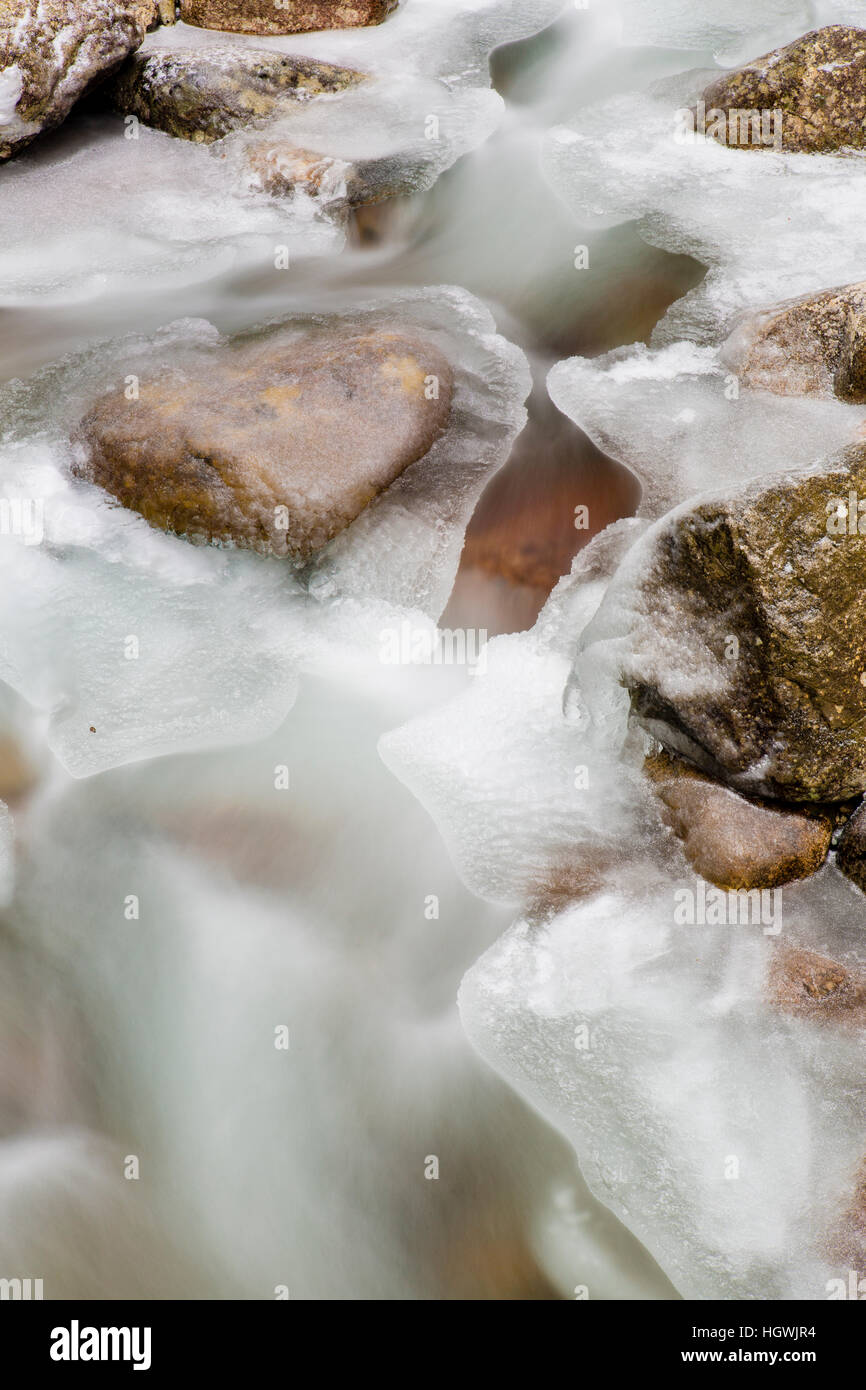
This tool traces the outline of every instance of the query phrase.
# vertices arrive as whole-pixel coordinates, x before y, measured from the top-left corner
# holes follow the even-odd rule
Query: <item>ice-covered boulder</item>
[[[807,33],[786,46],[766,54],[710,83],[702,95],[707,112],[725,112],[723,144],[730,139],[730,113],[780,112],[781,149],[793,152],[816,153],[866,146],[866,29],[842,25],[832,25]],[[764,140],[755,140],[750,129],[748,141],[738,140],[744,147],[756,150],[766,148]]]
[[[631,693],[633,714],[647,731],[710,773],[751,794],[800,801],[839,801],[866,791],[866,607],[862,579],[866,557],[866,522],[860,531],[860,495],[866,496],[866,452],[860,444],[825,466],[756,483],[737,492],[682,507],[658,523],[628,557],[598,616],[599,631],[617,613],[624,637],[621,678]]]
[[[841,399],[861,403],[866,401],[866,281],[803,296],[762,311],[743,314],[720,352],[723,361],[735,371],[743,385],[784,395],[836,393]]]
[[[184,139],[207,142],[219,139],[234,129],[275,118],[292,102],[307,101],[320,94],[341,91],[365,79],[355,70],[302,57],[251,48],[210,46],[200,50],[185,48],[175,52],[160,50],[135,54],[108,85],[105,95],[113,108],[125,115],[132,114],[147,125]]]
[[[181,19],[187,23],[205,28],[257,35],[283,35],[312,30],[324,30],[381,24],[397,6],[399,0],[282,0],[278,8],[271,0],[180,0]]]
[[[97,402],[84,418],[76,441],[82,452],[76,471],[160,528],[189,539],[235,545],[304,562],[336,536],[414,462],[424,456],[446,428],[454,378],[447,360],[433,343],[403,330],[399,323],[362,333],[290,331],[234,343],[196,366],[163,369],[130,387],[117,389]]]
[[[74,104],[90,87],[111,72],[141,43],[148,27],[157,21],[158,13],[154,0],[37,0],[0,0],[0,162],[16,155],[42,133],[62,123]]]

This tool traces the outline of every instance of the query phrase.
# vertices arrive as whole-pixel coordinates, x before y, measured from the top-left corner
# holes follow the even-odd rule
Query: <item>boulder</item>
[[[37,0],[0,0],[0,161],[21,153],[38,135],[61,124],[75,103],[93,86],[122,63],[141,43],[147,29],[158,22],[159,14],[155,0]]]
[[[842,25],[833,25],[809,32],[794,41],[718,77],[702,94],[709,124],[712,111],[737,113],[781,111],[781,149],[790,152],[823,153],[850,147],[858,150],[866,146],[866,30]],[[753,140],[749,149],[770,147]]]
[[[453,373],[438,349],[413,332],[378,328],[364,332],[316,330],[301,335],[283,330],[271,337],[235,342],[195,369],[168,368],[139,383],[135,401],[121,388],[98,400],[81,423],[75,438],[78,475],[96,483],[155,526],[195,541],[235,545],[304,562],[349,524],[412,463],[426,454],[448,423]]]
[[[646,759],[645,768],[664,807],[662,818],[682,842],[686,858],[699,875],[716,886],[728,890],[770,889],[815,873],[826,860],[834,823],[828,814],[752,801],[674,758],[661,754]]]
[[[216,141],[235,129],[275,119],[296,104],[306,102],[321,94],[339,92],[366,80],[361,72],[310,59],[254,48],[215,45],[197,49],[159,50],[136,54],[107,86],[104,94],[109,103],[123,115],[133,114],[143,123],[177,137],[202,142]]]
[[[217,0],[180,0],[180,17],[185,23],[203,28],[257,35],[279,35],[310,31],[374,25],[381,23],[397,6],[399,0],[279,0]]]
[[[852,402],[866,402],[866,282],[860,282],[789,300],[760,312],[748,312],[738,320],[722,349],[722,358],[746,386],[783,395],[834,395]]]
[[[793,801],[844,801],[866,789],[866,444],[850,446],[839,460],[813,470],[760,481],[729,497],[683,507],[656,525],[630,563],[629,632],[622,660],[622,680],[631,693],[633,716],[670,751],[678,752],[710,775],[754,796]]]

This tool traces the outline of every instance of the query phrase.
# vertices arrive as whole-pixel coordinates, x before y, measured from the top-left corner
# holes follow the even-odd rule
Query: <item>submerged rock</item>
[[[829,814],[807,814],[795,808],[781,808],[748,800],[738,793],[696,771],[678,759],[659,754],[646,760],[645,768],[665,809],[662,818],[682,842],[685,856],[697,873],[711,883],[725,889],[773,888],[814,873],[825,861],[830,845],[833,825]]]
[[[185,23],[199,27],[258,35],[275,35],[380,24],[398,6],[398,0],[282,0],[279,6],[272,0],[180,0],[180,17]]]
[[[305,102],[321,94],[340,92],[365,80],[364,73],[311,59],[252,48],[213,45],[205,48],[137,53],[106,88],[105,97],[118,112],[137,116],[143,123],[178,137],[206,143],[221,138],[232,130],[280,116],[292,103]]]
[[[322,330],[299,337],[296,332],[234,344],[222,355],[193,370],[168,369],[140,383],[136,401],[119,390],[97,402],[79,426],[77,471],[158,527],[193,540],[235,545],[304,562],[347,526],[413,462],[425,455],[447,424],[452,390],[452,370],[437,348],[413,333],[380,328],[354,334]]]
[[[866,402],[866,281],[788,300],[761,312],[743,315],[722,349],[724,362],[736,372],[746,386],[783,395],[832,395],[854,402]]]
[[[293,197],[299,190],[327,205],[341,204],[350,207],[372,204],[410,192],[413,186],[411,166],[397,157],[351,161],[292,145],[283,139],[274,141],[264,139],[249,144],[245,153],[248,166],[257,187],[275,197]]]
[[[702,98],[708,113],[712,110],[743,113],[781,111],[781,149],[791,152],[822,153],[849,147],[866,147],[866,30],[835,24],[805,34],[787,46],[772,51],[739,68],[722,75],[707,87]],[[762,141],[753,141],[747,148],[762,148]]]
[[[159,21],[156,0],[37,0],[0,0],[0,161],[16,155],[41,134],[59,125],[82,95],[114,69],[141,44],[147,29]]]
[[[678,511],[657,525],[640,554],[646,566],[633,582],[633,624],[622,671],[636,719],[668,749],[680,752],[708,773],[749,793],[792,801],[842,801],[866,790],[866,471],[866,445],[856,445],[822,469],[756,483],[728,499],[709,501]]]

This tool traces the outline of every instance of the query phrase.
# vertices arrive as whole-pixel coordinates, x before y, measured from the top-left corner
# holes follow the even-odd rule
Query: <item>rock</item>
[[[106,88],[104,95],[114,109],[174,136],[201,142],[217,141],[232,130],[278,117],[293,103],[306,102],[320,94],[342,91],[365,80],[361,72],[306,58],[252,48],[215,45],[200,49],[161,50],[135,54]]]
[[[781,149],[790,152],[822,153],[849,147],[859,149],[866,146],[866,30],[842,25],[833,25],[805,34],[787,46],[775,50],[719,77],[702,94],[710,128],[712,111],[737,112],[781,112]],[[762,149],[760,141],[747,146]]]
[[[386,158],[351,162],[329,155],[292,145],[284,140],[273,141],[263,140],[251,143],[246,150],[247,163],[257,187],[275,197],[291,197],[300,190],[326,204],[353,207],[377,203],[412,191],[411,175],[398,159]]]
[[[76,441],[79,475],[95,482],[155,526],[195,541],[231,544],[304,562],[344,528],[412,463],[426,454],[448,423],[453,373],[439,351],[416,334],[380,328],[366,332],[312,331],[303,336],[284,331],[264,339],[239,341],[205,364],[190,370],[168,369],[140,383],[138,401],[129,401],[121,388],[97,402],[80,425]],[[427,399],[425,380],[438,377],[438,399]]]
[[[660,742],[714,776],[750,794],[792,801],[842,801],[866,790],[866,584],[866,444],[850,446],[838,460],[819,469],[759,481],[731,497],[680,509],[655,527],[638,553],[644,569],[632,579],[630,632],[621,677],[631,693],[633,717]]]
[[[141,44],[148,27],[159,21],[155,0],[37,0],[0,0],[0,161],[18,154],[40,134],[60,125],[78,99],[116,67]]]
[[[283,0],[279,6],[272,0],[180,0],[180,18],[187,24],[205,28],[257,35],[282,35],[314,30],[325,30],[380,24],[397,6],[399,0]]]
[[[786,395],[826,395],[833,394],[852,402],[866,402],[866,281],[786,301],[762,312],[742,315],[722,349],[723,360],[748,387]]]
[[[684,854],[699,876],[722,889],[769,889],[813,874],[824,864],[830,845],[833,826],[831,816],[751,801],[678,760],[663,754],[647,758],[645,768],[665,809],[661,817],[683,843]]]
[[[861,802],[845,825],[836,848],[836,866],[851,879],[862,891],[866,893],[866,802]]]
[[[773,956],[769,979],[770,1002],[783,1012],[822,1023],[845,1024],[861,1027],[866,1023],[866,975],[863,971],[849,968],[837,960],[802,948],[780,944]]]

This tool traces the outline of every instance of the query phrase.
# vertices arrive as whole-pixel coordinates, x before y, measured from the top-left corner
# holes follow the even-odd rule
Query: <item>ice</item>
[[[120,115],[75,115],[72,122],[2,169],[3,195],[0,205],[0,304],[46,306],[102,300],[120,293],[132,301],[231,275],[272,271],[276,249],[285,247],[298,271],[311,259],[339,251],[345,236],[339,210],[324,208],[310,197],[272,198],[258,188],[241,154],[247,138],[241,135],[207,148],[126,122]],[[476,0],[470,7],[450,0],[409,0],[383,26],[272,39],[228,35],[181,24],[160,28],[147,37],[143,49],[239,45],[296,53],[358,67],[376,76],[368,91],[316,101],[278,126],[290,140],[323,146],[323,152],[381,158],[398,155],[404,192],[427,187],[463,153],[484,141],[503,116],[504,103],[490,88],[486,57],[495,44],[529,34],[552,20],[562,7],[557,0]]]
[[[643,485],[640,515],[660,516],[683,499],[726,486],[737,487],[748,480],[798,467],[808,467],[860,437],[866,418],[865,408],[834,399],[781,397],[744,388],[721,360],[718,349],[680,341],[653,350],[640,343],[592,359],[576,358],[557,363],[548,375],[548,388],[552,401],[584,430],[602,450],[631,468]]]
[[[683,49],[711,49],[720,63],[731,65],[745,61],[795,38],[808,30],[830,24],[860,25],[866,22],[866,3],[861,0],[763,0],[758,6],[750,0],[655,0],[651,5],[644,0],[618,0],[617,8],[621,21],[623,42],[632,45],[644,44]]]
[[[674,915],[676,890],[696,892],[694,879],[675,880],[636,856],[627,876],[547,921],[520,921],[470,971],[460,992],[463,1025],[483,1056],[573,1141],[589,1186],[647,1246],[684,1298],[824,1300],[841,1279],[845,1288],[857,1245],[849,1218],[865,1148],[861,1084],[865,1045],[860,1028],[791,1017],[767,1003],[768,975],[778,952],[804,946],[862,971],[866,958],[862,937],[862,911],[852,889],[832,867],[805,883],[782,889],[785,931],[780,940],[756,924],[677,926]]]
[[[358,662],[381,675],[381,632],[405,622],[434,624],[450,593],[467,522],[486,477],[504,461],[522,424],[530,377],[521,353],[496,334],[490,313],[464,291],[443,287],[394,295],[331,315],[335,326],[416,325],[440,347],[456,371],[451,421],[444,435],[301,573],[271,557],[189,543],[153,529],[137,515],[113,504],[99,488],[72,480],[70,434],[93,398],[162,362],[200,362],[219,350],[219,335],[207,321],[181,321],[150,337],[130,335],[72,355],[2,393],[0,483],[8,512],[7,534],[0,536],[0,678],[50,717],[48,743],[68,768],[80,777],[132,759],[256,738],[276,728],[294,701],[298,667]],[[329,320],[324,301],[317,300],[317,322]],[[14,512],[15,500],[31,510]]]

